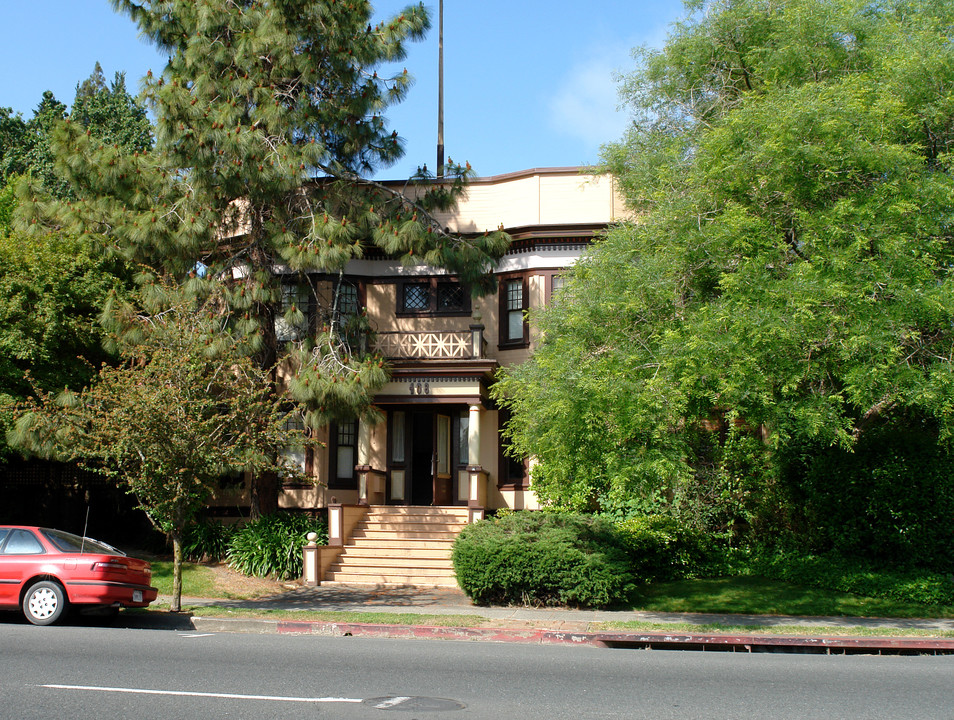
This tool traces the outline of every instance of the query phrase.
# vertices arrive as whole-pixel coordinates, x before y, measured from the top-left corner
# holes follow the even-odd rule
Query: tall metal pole
[[[443,127],[444,97],[443,90],[444,86],[443,73],[443,17],[444,1],[440,0],[439,7],[439,75],[438,80],[439,84],[438,101],[438,129],[437,152],[437,178],[444,178],[444,144]]]

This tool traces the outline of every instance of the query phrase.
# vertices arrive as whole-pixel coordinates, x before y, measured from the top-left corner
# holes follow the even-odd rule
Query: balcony
[[[429,331],[405,332],[376,332],[373,348],[375,352],[389,359],[471,360],[485,358],[484,351],[483,325],[472,325],[468,331],[435,332]]]

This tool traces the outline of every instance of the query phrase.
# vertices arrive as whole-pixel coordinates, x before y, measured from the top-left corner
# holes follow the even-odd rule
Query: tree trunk
[[[271,392],[277,394],[281,392],[278,386],[276,371],[279,346],[275,325],[276,314],[280,309],[271,304],[259,303],[254,307],[260,324],[261,346],[254,359],[263,370],[271,373]],[[276,513],[278,508],[279,484],[277,475],[273,473],[253,474],[250,480],[250,520],[257,520],[262,516]],[[273,259],[258,246],[251,252],[251,259],[254,266],[269,269],[274,263]]]
[[[278,501],[279,485],[277,472],[264,472],[253,476],[250,487],[250,519],[256,520],[262,516],[276,513],[278,509]]]
[[[173,612],[181,612],[182,579],[182,557],[181,532],[172,532],[173,552],[173,592],[170,610]]]

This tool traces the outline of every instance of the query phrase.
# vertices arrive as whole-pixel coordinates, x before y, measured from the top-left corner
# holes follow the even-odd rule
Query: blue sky
[[[661,46],[671,23],[683,15],[681,0],[601,0],[562,3],[540,0],[445,0],[444,19],[445,108],[444,130],[446,154],[458,162],[469,161],[483,177],[530,168],[587,164],[598,160],[600,144],[619,138],[626,123],[626,114],[619,112],[613,73],[633,68],[630,50],[639,45]],[[138,30],[128,18],[113,11],[108,0],[4,0],[0,18],[6,28],[0,48],[0,104],[30,117],[44,90],[51,89],[59,100],[71,105],[77,83],[89,76],[98,60],[109,80],[116,71],[126,71],[129,90],[136,91],[146,70],[160,71],[165,61],[151,46],[138,39]],[[432,11],[433,27],[425,40],[412,45],[404,63],[416,81],[407,100],[387,114],[392,125],[406,141],[406,156],[399,164],[378,174],[385,178],[404,178],[425,162],[433,170],[436,158],[437,116],[438,0],[424,0]],[[408,4],[406,0],[372,0],[377,18],[389,17]]]

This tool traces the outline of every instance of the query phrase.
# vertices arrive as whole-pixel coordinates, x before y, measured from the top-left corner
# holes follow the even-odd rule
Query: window
[[[348,281],[342,281],[336,284],[332,301],[334,322],[338,339],[349,346],[351,353],[363,354],[366,344],[366,328],[360,320],[361,310],[361,300],[358,286]]]
[[[526,282],[523,278],[514,278],[504,280],[501,285],[501,320],[500,345],[526,345],[528,341],[528,329],[525,314],[528,294]]]
[[[429,285],[422,283],[404,284],[404,299],[402,308],[405,312],[426,311],[430,310],[431,304],[431,294]]]
[[[287,445],[282,451],[283,464],[288,468],[287,478],[291,478],[294,473],[308,475],[310,470],[310,464],[309,450],[302,445]],[[288,414],[284,424],[286,430],[300,432],[304,438],[306,431],[302,415],[298,411]]]
[[[403,411],[395,411],[392,415],[391,435],[392,441],[391,453],[393,463],[403,464],[405,461],[405,420],[406,416]]]
[[[339,317],[344,319],[359,314],[360,310],[360,304],[358,287],[350,282],[342,281],[337,286],[337,296],[335,300],[337,304],[336,310]]]
[[[549,293],[551,300],[559,295],[562,291],[566,284],[566,277],[559,275],[554,275],[550,277],[551,286],[550,284],[550,293]]]
[[[458,465],[461,466],[467,466],[469,463],[469,412],[463,411],[460,416],[459,425],[458,446],[460,455]]]
[[[297,341],[307,336],[310,324],[311,288],[307,283],[285,283],[282,287],[281,305],[275,319],[276,338],[281,342]]]
[[[43,547],[32,532],[20,529],[12,529],[10,535],[6,542],[3,552],[8,555],[41,554],[44,552]]]
[[[526,458],[515,458],[508,453],[509,446],[502,434],[498,434],[499,446],[499,461],[498,468],[499,474],[498,487],[509,489],[527,489],[529,485],[528,463]],[[510,418],[510,411],[501,407],[498,414],[498,420],[501,432]]]
[[[465,286],[456,281],[450,281],[432,279],[428,280],[403,282],[398,289],[399,297],[398,314],[431,314],[464,315],[470,312],[470,295]]]
[[[55,546],[60,552],[72,553],[110,554],[114,555],[125,556],[125,553],[105,543],[86,537],[82,537],[62,531],[50,529],[40,529],[41,534]]]
[[[355,467],[357,463],[357,445],[358,423],[356,420],[342,423],[333,423],[330,428],[331,434],[331,476],[328,488],[343,489],[357,489],[357,482],[355,471]]]
[[[437,445],[436,449],[437,471],[438,475],[443,476],[449,476],[451,467],[451,420],[450,416],[437,414]]]
[[[459,283],[447,282],[437,283],[437,312],[457,312],[468,310],[464,289]]]

